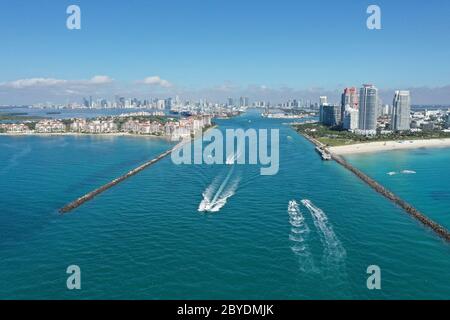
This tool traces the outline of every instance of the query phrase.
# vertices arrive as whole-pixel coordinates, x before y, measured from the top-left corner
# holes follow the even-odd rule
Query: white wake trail
[[[332,226],[329,221],[327,216],[321,209],[317,207],[309,200],[306,199],[301,202],[309,211],[314,220],[314,223],[320,235],[320,237],[324,247],[324,252],[323,261],[328,267],[333,268],[340,267],[344,261],[346,256],[346,251],[342,244],[335,233]]]
[[[230,197],[234,195],[238,187],[240,179],[239,177],[233,177],[234,167],[232,167],[225,178],[220,184],[217,189],[218,182],[216,181],[220,181],[217,177],[213,182],[210,186],[209,185],[203,194],[203,199],[199,205],[198,212],[217,212],[221,210],[225,205]]]
[[[292,243],[291,249],[298,258],[299,259],[300,269],[304,272],[311,272],[316,270],[314,265],[314,261],[307,242],[309,237],[310,230],[300,209],[296,201],[292,199],[289,203],[288,207],[289,221],[291,225],[291,232],[289,238]]]

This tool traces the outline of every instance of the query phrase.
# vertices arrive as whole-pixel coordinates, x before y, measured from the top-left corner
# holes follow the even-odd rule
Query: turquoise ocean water
[[[66,216],[59,216],[57,208],[171,147],[170,143],[162,139],[121,137],[0,137],[0,299],[20,298],[33,299],[53,298],[64,299],[332,299],[412,299],[427,298],[448,299],[450,295],[450,246],[334,162],[321,162],[311,144],[279,120],[261,119],[256,112],[229,120],[218,120],[219,128],[280,128],[280,170],[276,176],[259,176],[259,166],[244,165],[240,166],[174,165],[169,157],[104,193]],[[450,229],[448,162],[450,153],[449,149],[413,151],[348,157],[350,161]],[[66,290],[66,268],[73,264],[79,265],[82,273],[82,288],[79,292]],[[382,277],[382,291],[369,291],[366,286],[368,265],[380,265]],[[200,213],[197,209],[205,198],[218,202],[218,212]],[[296,199],[299,208],[288,212],[288,203]],[[416,171],[388,176],[386,172]]]

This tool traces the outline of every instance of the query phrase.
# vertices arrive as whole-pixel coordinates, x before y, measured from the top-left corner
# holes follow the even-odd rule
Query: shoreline
[[[111,133],[84,133],[72,132],[50,133],[27,133],[11,132],[6,133],[0,133],[0,137],[3,136],[39,136],[43,137],[60,136],[93,136],[114,137],[119,136],[142,137],[148,137],[155,138],[170,139],[170,137],[161,136],[146,134],[135,134],[123,132]]]
[[[139,134],[124,132],[100,133],[92,133],[70,132],[65,132],[45,133],[27,132],[29,133],[23,132],[6,132],[4,133],[0,133],[0,137],[3,136],[12,136],[10,137],[19,136],[27,136],[25,137],[34,136],[42,137],[63,136],[86,136],[93,137],[91,136],[106,137],[123,137],[121,136],[132,137],[155,138],[170,140],[170,136],[159,135],[145,134]],[[215,124],[202,130],[203,134],[207,132],[211,129],[215,128],[219,125]]]
[[[414,207],[367,175],[352,165],[339,155],[335,153],[331,153],[331,159],[352,173],[376,192],[383,196],[393,203],[401,208],[409,215],[423,225],[427,227],[444,240],[450,243],[450,232],[444,227],[429,218]],[[321,143],[308,135],[304,133],[300,134],[317,147],[323,147]],[[435,139],[438,140],[444,140],[450,145],[450,139]],[[394,143],[400,143],[397,141],[390,141]],[[423,142],[428,140],[417,140]],[[386,142],[380,142],[383,144]]]
[[[387,151],[406,150],[422,148],[443,148],[450,147],[450,138],[446,138],[442,139],[432,139],[412,140],[390,141],[384,141],[363,143],[341,146],[332,147],[328,147],[328,150],[334,155],[346,155],[355,154],[374,153]]]

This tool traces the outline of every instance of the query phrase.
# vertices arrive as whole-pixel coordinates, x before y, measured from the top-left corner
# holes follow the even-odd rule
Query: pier
[[[331,159],[335,161],[350,171],[377,192],[385,197],[403,209],[408,214],[433,231],[440,237],[450,243],[450,233],[447,229],[430,219],[414,207],[393,193],[361,171],[350,164],[341,157],[330,153]],[[313,143],[319,148],[323,150],[327,150],[324,145],[315,139],[305,134],[302,135]]]
[[[77,208],[86,202],[92,200],[96,196],[100,194],[123,181],[133,176],[142,171],[148,167],[156,163],[172,153],[175,149],[179,147],[178,145],[166,151],[155,158],[147,162],[121,176],[98,188],[90,192],[61,208],[59,211],[61,214],[65,214]]]

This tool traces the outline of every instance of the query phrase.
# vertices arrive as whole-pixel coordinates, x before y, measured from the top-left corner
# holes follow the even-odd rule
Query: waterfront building
[[[411,110],[410,105],[410,91],[396,91],[394,97],[392,110],[391,117],[391,127],[393,131],[405,131],[410,130],[410,126],[411,122],[410,115]]]
[[[355,87],[349,87],[344,89],[344,91],[341,96],[341,117],[342,121],[344,120],[345,112],[347,107],[358,110],[359,102],[359,98],[357,90]]]
[[[328,101],[327,96],[320,96],[319,99],[319,122],[322,123],[323,123],[324,119],[324,115],[323,108],[328,105]]]
[[[148,121],[140,122],[137,120],[128,120],[122,125],[121,130],[122,132],[126,132],[136,134],[155,134],[153,135],[159,134],[163,132],[163,126],[159,122],[153,121]]]
[[[71,123],[69,127],[71,132],[88,133],[113,133],[118,131],[118,127],[116,123],[112,120],[98,120],[88,121],[85,119],[74,119],[72,123]]]
[[[374,85],[366,84],[360,89],[359,102],[359,123],[358,125],[359,133],[364,134],[375,134],[377,127],[377,118],[379,102],[378,93],[378,89]]]
[[[341,106],[337,105],[323,105],[322,108],[322,124],[326,125],[327,126],[334,127],[340,125],[341,121]]]
[[[0,124],[0,128],[8,133],[31,133],[31,131],[27,125],[20,123],[21,124],[13,123],[11,124]]]
[[[343,124],[343,129],[345,129],[350,131],[354,131],[358,129],[359,121],[359,111],[358,109],[352,108],[347,106],[344,113]]]
[[[35,127],[35,131],[38,133],[58,133],[65,132],[66,130],[66,125],[60,121],[56,120],[43,120],[36,123]]]
[[[117,132],[118,127],[117,126],[112,120],[105,120],[107,121],[99,120],[90,121],[87,125],[86,131],[89,133],[112,133]]]
[[[354,109],[358,109],[359,103],[359,96],[356,88],[354,87],[348,87],[350,88],[345,88],[343,93],[341,97],[341,104],[344,108],[347,106]]]
[[[82,132],[84,131],[87,124],[87,123],[86,119],[74,119],[72,123],[70,124],[70,128],[69,126],[71,132]]]

